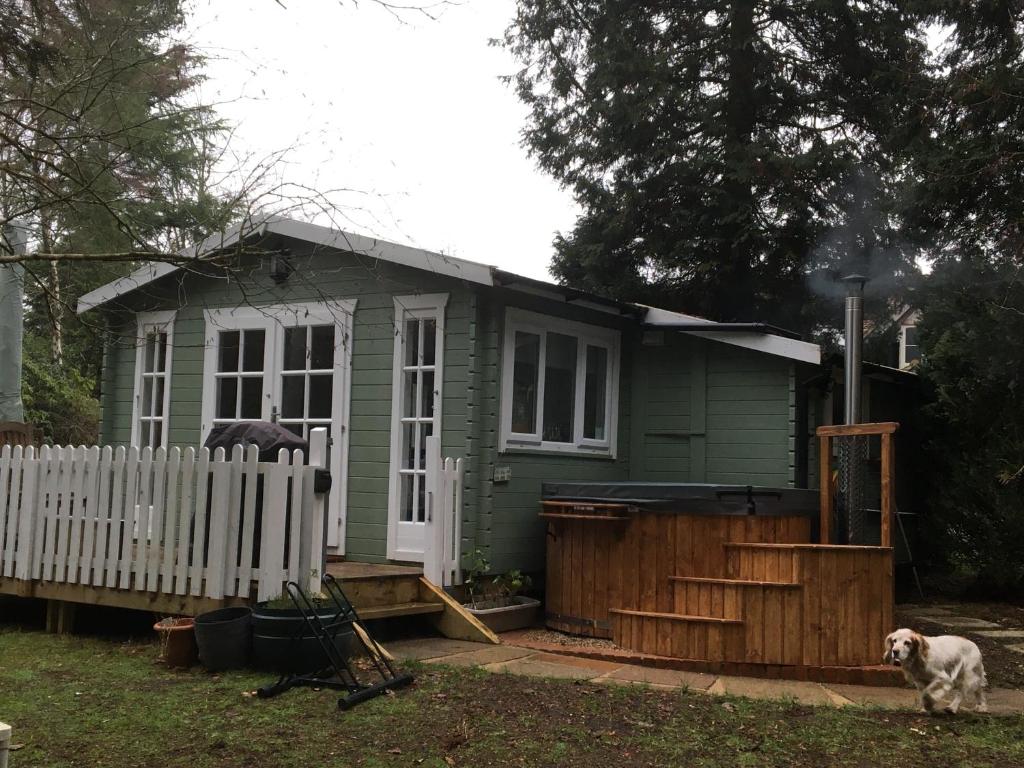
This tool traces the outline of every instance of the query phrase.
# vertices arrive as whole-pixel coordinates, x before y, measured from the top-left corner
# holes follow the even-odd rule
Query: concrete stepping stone
[[[906,609],[916,617],[924,618],[949,616],[953,615],[953,611],[946,608],[938,607],[923,607],[907,606]]]
[[[850,701],[843,702],[842,697],[836,697],[822,685],[812,682],[720,676],[708,689],[708,693],[715,695],[729,695],[760,699],[794,699],[802,704],[813,705],[827,705],[840,706]]]
[[[1008,649],[1018,653],[1024,654],[1024,643],[1019,644],[1010,644],[1006,646]]]
[[[478,649],[471,651],[427,659],[427,663],[432,663],[463,667],[484,666],[491,664],[510,661],[532,655],[534,652],[528,649],[509,646],[482,646],[477,643]]]
[[[520,675],[561,679],[588,680],[605,675],[619,668],[621,665],[602,661],[541,653],[535,654],[505,662],[488,664],[483,668],[493,672],[501,672]]]
[[[387,642],[382,645],[398,660],[425,660],[485,648],[494,647],[485,644],[444,638],[419,638]]]
[[[989,621],[967,616],[945,616],[936,618],[936,623],[952,628],[975,629],[999,629],[1001,625]]]
[[[1024,712],[1024,691],[1012,689],[992,689],[987,692],[987,699],[990,711],[994,714],[1019,714]]]
[[[604,683],[637,684],[671,688],[685,688],[695,691],[705,691],[717,680],[715,675],[687,671],[652,668],[631,665],[627,665],[617,669],[594,681]]]
[[[974,634],[985,637],[1007,639],[1024,639],[1024,629],[1002,629],[998,630],[979,630],[973,633]]]
[[[856,704],[864,706],[874,706],[889,709],[904,709],[915,710],[919,708],[919,697],[916,691],[908,688],[884,687],[871,687],[841,684],[829,684],[827,688]]]

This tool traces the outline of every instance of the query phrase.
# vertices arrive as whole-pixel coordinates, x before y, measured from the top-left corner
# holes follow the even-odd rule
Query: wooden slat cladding
[[[728,577],[725,544],[732,541],[810,541],[811,521],[805,517],[688,515],[676,512],[639,510],[621,505],[608,505],[602,509],[613,516],[627,516],[627,521],[595,520],[577,515],[580,510],[571,505],[560,508],[545,503],[544,510],[547,527],[547,564],[546,597],[547,624],[551,629],[595,637],[611,637],[609,608],[640,609],[667,613],[680,611],[679,595],[670,577],[679,575]],[[643,642],[642,633],[648,632],[648,641],[670,655],[670,639],[656,637],[656,622],[636,622],[628,625],[638,633],[637,643]],[[724,609],[725,594],[705,590],[703,601],[695,604],[715,611],[718,600]]]
[[[611,638],[621,647],[643,653],[692,660],[790,666],[861,666],[877,664],[879,639],[893,627],[893,554],[890,548],[810,545],[810,521],[805,517],[693,515],[662,511],[630,510],[630,521],[619,524],[581,519],[548,520],[549,574],[547,585],[548,626],[572,633]]]

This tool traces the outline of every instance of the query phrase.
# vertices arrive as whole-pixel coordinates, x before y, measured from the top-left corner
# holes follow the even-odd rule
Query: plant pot
[[[198,656],[194,630],[195,623],[193,618],[168,618],[154,624],[154,630],[160,633],[162,652],[161,657],[168,667],[177,668],[187,668],[196,663]]]
[[[330,663],[320,643],[306,625],[301,613],[296,608],[270,608],[264,605],[257,605],[252,612],[252,665],[258,669],[281,673],[309,673],[326,668]],[[337,609],[325,607],[316,610],[328,633],[334,635],[334,645],[343,657],[349,656],[353,635],[352,627],[344,620],[335,620]]]
[[[488,600],[462,605],[469,612],[496,633],[505,632],[532,626],[537,622],[540,604],[539,600],[524,596],[516,596],[507,601]]]
[[[201,614],[195,618],[195,632],[200,661],[205,669],[212,672],[242,668],[248,663],[252,639],[252,610],[247,607],[228,607]]]

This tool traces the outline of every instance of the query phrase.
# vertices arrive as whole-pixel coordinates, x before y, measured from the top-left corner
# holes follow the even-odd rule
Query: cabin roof
[[[704,318],[641,304],[614,300],[576,289],[522,276],[484,264],[398,243],[278,216],[271,216],[257,222],[250,220],[237,224],[182,252],[173,262],[149,262],[125,276],[104,285],[80,297],[77,308],[79,314],[101,306],[187,267],[190,259],[201,261],[244,241],[273,234],[413,268],[488,287],[503,288],[626,317],[640,323],[647,328],[684,333],[807,363],[818,364],[822,358],[818,345],[799,340],[793,333],[759,323],[720,323]]]

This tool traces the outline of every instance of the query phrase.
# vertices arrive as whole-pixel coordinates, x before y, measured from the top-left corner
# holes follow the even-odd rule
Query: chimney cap
[[[839,281],[850,284],[855,283],[859,283],[862,285],[870,280],[864,275],[855,273],[848,275],[839,278]]]

